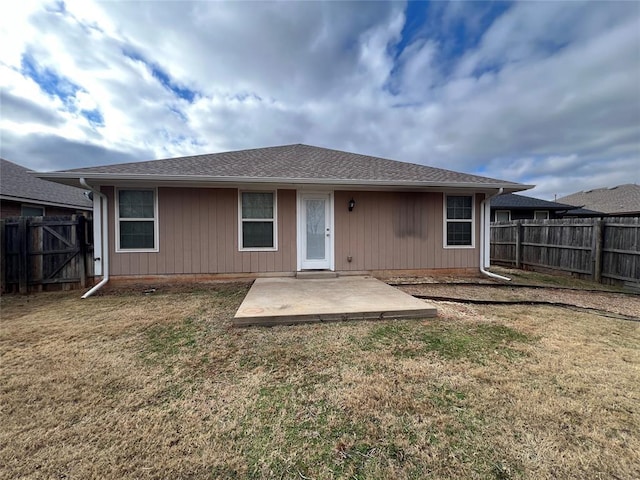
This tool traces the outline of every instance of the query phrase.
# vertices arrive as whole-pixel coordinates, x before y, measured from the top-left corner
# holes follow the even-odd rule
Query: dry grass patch
[[[551,308],[487,307],[439,303],[440,318],[428,321],[390,321],[243,329],[232,328],[230,321],[248,286],[221,284],[161,291],[146,296],[133,289],[80,301],[76,292],[2,298],[2,329],[0,339],[0,478],[355,478],[359,479],[414,478],[637,478],[640,474],[636,452],[640,450],[640,391],[639,325]]]

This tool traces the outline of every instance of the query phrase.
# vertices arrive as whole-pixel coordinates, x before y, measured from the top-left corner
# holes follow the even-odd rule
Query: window
[[[500,222],[507,222],[511,220],[511,214],[509,210],[496,210],[495,215],[495,221]]]
[[[239,246],[240,250],[276,250],[276,196],[275,192],[246,192],[240,192],[240,199]]]
[[[27,205],[21,205],[21,216],[43,216],[45,215],[45,211],[44,207],[39,206]]]
[[[549,211],[534,211],[534,219],[539,220],[545,220],[549,219]]]
[[[116,223],[117,251],[157,251],[157,190],[118,189],[116,197],[116,211],[117,219]]]
[[[473,236],[474,204],[474,200],[472,195],[446,195],[445,208],[445,247],[473,247],[474,235]]]

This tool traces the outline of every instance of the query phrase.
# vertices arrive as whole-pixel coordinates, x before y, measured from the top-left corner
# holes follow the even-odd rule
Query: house
[[[0,218],[4,218],[16,216],[29,216],[60,215],[60,216],[92,212],[92,202],[85,194],[85,190],[40,179],[33,175],[30,170],[4,159],[0,159]]]
[[[602,213],[589,210],[576,208],[572,205],[548,201],[517,194],[504,194],[496,197],[491,200],[491,221],[500,221],[523,220],[534,219],[541,220],[561,218],[569,216],[592,217],[597,217],[602,216]]]
[[[94,189],[94,231],[96,255],[96,272],[112,278],[135,278],[174,275],[194,279],[217,275],[292,275],[304,270],[325,270],[349,273],[389,274],[394,272],[441,271],[475,271],[488,266],[489,198],[499,193],[524,190],[532,186],[414,164],[300,144],[43,173],[38,176],[57,182]]]
[[[634,184],[625,184],[609,188],[602,188],[579,192],[557,199],[560,201],[572,205],[602,212],[608,216],[640,216],[640,185]]]

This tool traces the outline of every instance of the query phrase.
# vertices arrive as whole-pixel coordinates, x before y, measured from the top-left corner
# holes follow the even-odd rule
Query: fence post
[[[27,217],[19,217],[18,230],[18,237],[19,253],[18,257],[19,283],[19,294],[28,294],[28,238],[29,240],[28,232]]]
[[[593,274],[593,280],[596,282],[601,283],[602,279],[603,243],[605,224],[601,218],[594,218],[593,225],[593,245],[592,250]]]
[[[5,279],[6,261],[7,255],[6,251],[5,228],[5,220],[0,220],[0,292],[4,294],[6,286]]]
[[[522,250],[521,251],[522,244],[522,221],[518,219],[515,223],[515,268],[520,269],[522,262],[522,254],[521,256]]]
[[[45,248],[44,237],[45,236],[43,223],[45,218],[44,216],[40,216],[36,217],[32,217],[31,221],[40,222],[40,226],[35,227],[31,224],[31,231],[27,230],[27,244],[32,254],[38,252],[37,255],[30,255],[31,261],[28,277],[37,283],[33,287],[33,289],[38,292],[43,292],[43,286],[42,281],[44,278],[44,271],[45,257],[44,252]]]
[[[79,263],[79,267],[80,283],[82,288],[85,288],[87,283],[86,260],[86,241],[85,243],[86,235],[86,223],[84,215],[80,215],[77,217],[76,232],[76,240],[78,245],[79,251],[78,257]]]

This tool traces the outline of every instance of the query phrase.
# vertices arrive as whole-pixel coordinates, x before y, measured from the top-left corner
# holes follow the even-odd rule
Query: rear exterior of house
[[[96,252],[105,249],[95,264],[98,272],[108,266],[110,278],[139,278],[172,275],[196,279],[214,276],[251,275],[292,275],[299,271],[316,270],[384,275],[446,271],[476,271],[481,267],[488,231],[489,203],[486,199],[500,191],[518,191],[529,187],[523,185],[394,161],[301,145],[244,151],[84,169],[46,174],[48,178],[71,184],[80,182],[97,190],[103,195],[94,195],[94,230],[103,232],[96,240]]]
[[[109,186],[101,188],[109,200],[109,241],[112,276],[183,274],[218,274],[251,273],[283,274],[312,269],[346,272],[441,269],[479,269],[479,224],[473,220],[480,217],[481,194],[448,195],[444,192],[416,192],[308,190],[280,189],[269,191],[247,191],[235,188],[182,188],[166,187],[132,190]],[[148,192],[153,194],[155,217],[146,221],[157,233],[157,240],[150,239],[146,245],[127,238],[129,220],[116,215],[116,198],[124,192]],[[274,200],[275,216],[264,222],[247,221],[241,217],[242,201],[255,193]],[[469,233],[445,236],[446,222],[444,204],[463,201],[471,207],[464,215],[469,221],[455,220]],[[270,223],[273,230],[255,239],[249,231],[254,223]],[[352,198],[356,204],[353,210],[347,208]]]

